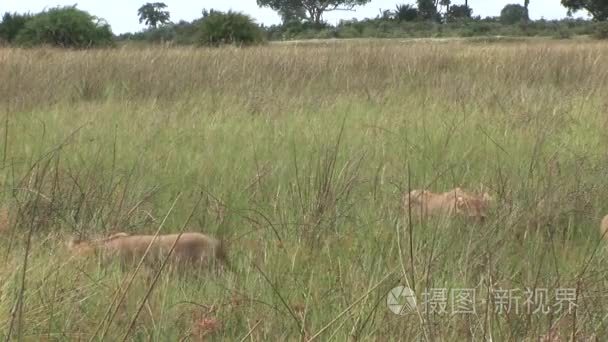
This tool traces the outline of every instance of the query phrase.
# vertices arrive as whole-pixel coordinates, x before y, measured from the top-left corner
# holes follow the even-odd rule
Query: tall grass
[[[163,48],[80,51],[0,49],[0,107],[2,115],[2,201],[7,223],[0,227],[0,338],[21,338],[26,340],[127,339],[177,340],[182,339],[275,340],[314,339],[359,340],[536,340],[543,335],[608,337],[606,251],[599,239],[598,224],[608,207],[605,203],[607,170],[608,46],[591,42],[542,42],[487,44],[459,42],[432,43],[388,41],[211,49]],[[69,256],[64,241],[73,236],[91,238],[115,232],[152,233],[163,223],[162,232],[178,231],[187,221],[189,229],[218,236],[228,241],[233,272],[210,274],[197,269],[187,278],[164,272],[152,288],[149,281],[157,270],[145,270],[125,289],[130,272]],[[442,191],[456,186],[489,190],[498,203],[484,225],[448,220],[410,221],[400,210],[400,195],[410,187]],[[476,289],[475,314],[439,314],[422,311],[397,317],[386,308],[386,294],[399,283],[414,287],[421,303],[425,288]],[[577,289],[576,310],[568,313],[499,312],[495,297],[500,289]]]

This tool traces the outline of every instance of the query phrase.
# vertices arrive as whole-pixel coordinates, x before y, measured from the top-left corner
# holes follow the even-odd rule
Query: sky
[[[221,10],[223,11],[232,10],[242,12],[251,16],[260,24],[270,25],[280,23],[280,18],[275,12],[267,8],[259,8],[255,0],[207,0],[198,2],[190,0],[85,0],[3,0],[0,4],[0,13],[9,12],[27,12],[36,13],[50,7],[70,5],[77,4],[77,8],[87,11],[91,14],[104,19],[110,24],[114,33],[134,32],[145,28],[138,21],[137,10],[143,3],[162,1],[167,5],[173,22],[184,20],[190,21],[201,16],[202,8]],[[376,17],[382,9],[394,9],[397,3],[415,3],[415,0],[373,0],[366,5],[358,7],[353,11],[337,11],[324,14],[324,19],[331,24],[336,24],[341,19],[359,19]],[[560,0],[531,0],[529,6],[530,18],[535,19],[558,19],[566,16],[567,10],[560,5]],[[523,3],[523,0],[469,0],[469,5],[473,10],[473,15],[488,16],[498,16],[502,8],[508,3]],[[452,4],[462,4],[465,0],[452,0]]]

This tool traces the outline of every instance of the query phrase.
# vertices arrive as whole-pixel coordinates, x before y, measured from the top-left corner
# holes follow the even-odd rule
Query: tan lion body
[[[148,263],[162,262],[179,236],[178,234],[160,235],[156,236],[150,235],[129,235],[125,233],[118,233],[104,239],[89,241],[70,241],[69,248],[76,254],[83,255],[100,254],[107,259],[118,259],[125,265],[131,265],[139,261],[144,255],[150,245],[150,249],[144,260]],[[200,233],[183,233],[177,242],[169,260],[173,263],[184,265],[198,264],[207,265],[217,261],[223,263],[227,262],[223,244],[216,239]]]
[[[601,237],[606,241],[608,241],[608,215],[607,215],[601,220],[600,231]]]
[[[425,190],[413,190],[409,193],[404,193],[402,201],[402,207],[407,212],[411,206],[412,213],[416,215],[422,215],[423,217],[432,216],[453,216],[457,215],[475,219],[480,221],[486,219],[489,204],[492,199],[487,193],[480,195],[467,192],[458,187],[445,193],[435,193]]]

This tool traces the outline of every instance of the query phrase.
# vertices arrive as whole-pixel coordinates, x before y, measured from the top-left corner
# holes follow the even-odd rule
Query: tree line
[[[572,35],[590,34],[600,38],[608,38],[608,2],[604,0],[561,0],[562,5],[568,9],[569,15],[585,9],[592,17],[593,21],[567,18],[560,20],[530,20],[528,7],[531,0],[505,5],[499,16],[482,18],[475,15],[467,0],[456,3],[451,0],[416,0],[416,4],[397,4],[394,9],[381,10],[376,18],[344,20],[333,26],[323,21],[323,14],[334,11],[354,11],[356,7],[367,4],[372,0],[256,0],[259,7],[267,7],[277,12],[282,20],[281,24],[269,26],[259,25],[248,15],[231,11],[226,12],[203,9],[200,17],[192,21],[180,21],[173,24],[166,4],[161,2],[145,3],[136,11],[140,22],[148,27],[140,32],[114,35],[108,23],[104,20],[72,6],[51,8],[36,14],[5,13],[0,24],[0,44],[12,44],[22,46],[47,45],[80,48],[115,45],[119,41],[170,42],[177,44],[216,45],[228,44],[245,45],[271,40],[318,38],[396,37],[488,36],[550,35],[565,39]]]

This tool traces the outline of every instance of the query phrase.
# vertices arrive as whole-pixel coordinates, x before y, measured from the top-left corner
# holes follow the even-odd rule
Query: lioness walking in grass
[[[479,221],[483,221],[487,216],[489,204],[492,200],[491,196],[487,193],[479,195],[465,191],[460,188],[455,189],[442,193],[435,193],[425,190],[413,190],[403,195],[402,200],[402,209],[407,212],[410,207],[415,215],[421,215],[424,217],[436,215],[455,216],[462,216]]]
[[[202,265],[208,266],[216,262],[227,266],[227,257],[224,244],[219,240],[200,233],[188,232],[181,235],[176,234],[162,235],[130,235],[126,233],[118,233],[103,239],[88,241],[73,239],[69,241],[68,246],[75,255],[89,255],[100,254],[105,259],[119,259],[123,266],[132,265],[136,263],[142,258],[149,246],[149,250],[145,260],[148,264],[162,262],[175,242],[175,247],[169,259],[173,265],[184,266]]]

